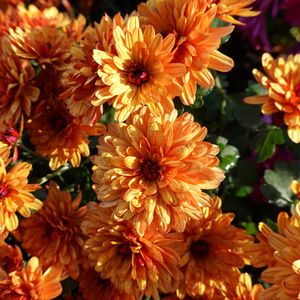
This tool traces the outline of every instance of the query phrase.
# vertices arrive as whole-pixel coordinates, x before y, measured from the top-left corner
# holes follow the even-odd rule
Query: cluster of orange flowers
[[[234,217],[232,213],[222,213],[220,199],[204,192],[218,187],[225,175],[218,167],[218,147],[205,141],[207,129],[194,121],[192,114],[186,113],[179,116],[174,107],[173,99],[178,96],[185,105],[194,104],[197,85],[207,89],[214,86],[214,78],[210,70],[228,72],[233,66],[233,61],[218,50],[222,38],[231,33],[233,26],[213,27],[212,22],[216,17],[234,24],[241,24],[234,16],[253,16],[258,14],[249,7],[254,0],[151,0],[139,5],[137,11],[123,18],[119,13],[112,18],[105,15],[100,22],[86,27],[85,17],[72,18],[53,7],[33,6],[26,7],[19,1],[5,1],[0,14],[0,184],[0,299],[53,299],[62,293],[61,281],[69,276],[78,282],[80,292],[85,300],[110,299],[141,299],[145,296],[156,300],[164,293],[163,299],[258,299],[262,285],[252,285],[250,275],[239,271],[252,260],[254,265],[267,264],[272,267],[264,273],[264,280],[275,284],[261,294],[269,300],[272,293],[285,293],[292,298],[300,289],[293,284],[298,278],[300,264],[292,259],[297,250],[297,241],[292,239],[293,232],[298,229],[298,209],[290,220],[285,216],[280,219],[281,233],[276,234],[263,225],[258,245],[244,231],[231,224]],[[53,171],[68,163],[75,167],[80,166],[81,156],[90,156],[88,136],[99,136],[99,154],[93,157],[93,182],[99,203],[91,202],[82,206],[80,194],[73,202],[69,192],[61,191],[57,183],[49,182],[47,200],[41,202],[32,194],[40,185],[27,183],[31,165],[26,162],[17,162],[17,154],[10,158],[10,151],[21,142],[22,128],[19,133],[14,128],[23,126],[23,118],[27,134],[37,154],[49,160],[49,166]],[[263,96],[247,102],[264,103],[264,112],[284,111],[291,138],[299,143],[299,76],[291,76],[300,57],[290,58],[286,68],[282,59],[275,63],[268,55],[264,57],[271,80],[256,72],[257,79],[269,89],[270,97]],[[115,123],[110,123],[107,129],[99,122],[105,102],[115,109]],[[5,239],[12,232],[23,250],[32,256],[26,266],[22,265],[22,253],[19,247],[8,245]],[[266,248],[269,253],[276,252],[275,259],[265,255]],[[282,243],[287,251],[280,252]],[[19,227],[18,213],[22,216]]]
[[[256,69],[252,70],[257,81],[265,88],[267,93],[263,95],[247,97],[244,102],[251,104],[262,104],[262,113],[268,115],[275,115],[279,116],[287,127],[288,137],[295,143],[300,143],[300,54],[290,55],[285,59],[281,57],[274,59],[270,54],[266,53],[262,56],[262,65],[266,72],[267,76]]]

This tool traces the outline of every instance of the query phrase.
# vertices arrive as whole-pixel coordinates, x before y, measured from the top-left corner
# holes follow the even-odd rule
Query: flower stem
[[[41,185],[45,183],[51,179],[61,175],[62,174],[71,168],[71,165],[70,164],[66,164],[54,172],[46,175],[46,176],[43,177],[37,182]]]
[[[30,149],[28,147],[21,143],[18,143],[17,147],[18,145],[18,147],[26,152],[32,156],[42,159],[47,160],[47,158],[41,156],[37,153]]]

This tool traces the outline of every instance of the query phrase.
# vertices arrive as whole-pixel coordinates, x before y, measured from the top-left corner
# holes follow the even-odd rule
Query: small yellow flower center
[[[153,181],[158,179],[160,175],[161,169],[161,167],[158,162],[153,161],[149,159],[145,159],[142,163],[140,168],[140,172],[141,174],[146,180]]]
[[[199,240],[194,242],[193,242],[190,247],[191,254],[197,259],[200,259],[204,257],[208,254],[209,250],[209,246],[208,245],[205,241],[201,240]]]
[[[145,67],[137,63],[133,63],[130,67],[128,71],[128,80],[135,85],[139,86],[149,81],[152,77],[146,69]]]
[[[8,196],[9,192],[9,191],[4,184],[0,183],[0,200],[3,199]]]

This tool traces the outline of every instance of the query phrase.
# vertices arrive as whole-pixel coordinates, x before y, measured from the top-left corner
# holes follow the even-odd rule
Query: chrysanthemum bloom
[[[216,28],[212,28],[211,24],[216,15],[217,7],[214,3],[208,10],[208,5],[207,0],[193,0],[189,1],[183,0],[168,0],[164,1],[156,0],[152,0],[139,5],[138,10],[143,24],[150,24],[155,27],[155,31],[164,35],[171,33],[175,35],[176,39],[172,49],[174,53],[173,63],[183,63],[186,67],[186,72],[177,81],[182,88],[181,99],[184,104],[187,105],[194,103],[195,99],[197,84],[205,88],[211,88],[214,84],[214,79],[208,68],[219,71],[224,72],[230,71],[233,66],[233,60],[223,54],[217,50],[220,46],[221,42],[221,38],[231,33],[234,26],[228,26]]]
[[[75,42],[80,42],[84,35],[85,35],[86,19],[83,15],[80,15],[76,18],[72,18],[71,22],[63,28],[63,30],[69,38]]]
[[[102,279],[96,271],[92,269],[88,269],[81,272],[79,277],[77,280],[79,283],[79,288],[84,300],[135,300],[134,296],[119,292],[113,285],[110,280],[106,279]]]
[[[92,102],[98,100],[95,95],[97,91],[105,86],[102,82],[98,75],[98,65],[93,58],[93,50],[96,49],[115,53],[113,46],[113,39],[112,32],[114,27],[122,25],[123,21],[122,17],[118,13],[112,21],[106,14],[102,19],[100,23],[95,23],[93,29],[92,27],[88,28],[81,43],[81,48],[76,51],[77,57],[74,58],[75,61],[69,69],[65,72],[63,85],[65,89],[61,96],[65,100],[72,115],[82,118],[83,123],[88,124],[92,124],[99,119],[102,113],[102,105],[98,106],[92,105]]]
[[[31,28],[29,29],[37,28],[41,28],[46,26],[50,26],[60,28],[68,25],[71,21],[66,13],[62,13],[55,7],[51,7],[44,9],[40,9],[34,5],[30,4],[27,8],[24,4],[20,4],[17,8],[17,12],[18,18],[21,22],[20,27],[23,29]]]
[[[50,159],[49,165],[51,170],[55,170],[69,161],[73,167],[79,167],[81,160],[81,155],[87,157],[88,157],[90,153],[88,145],[88,136],[104,134],[105,129],[105,125],[98,123],[93,126],[83,125],[80,119],[73,117],[62,103],[56,102],[50,102],[44,101],[38,106],[32,115],[33,117],[28,122],[27,127],[31,142],[35,145],[37,153]]]
[[[218,5],[217,6],[217,10],[216,17],[227,22],[238,25],[244,25],[246,24],[242,22],[235,18],[236,17],[253,17],[258,15],[261,13],[258,11],[253,11],[251,6],[250,8],[249,5],[253,4],[256,0],[208,0],[208,7],[210,7],[214,4]]]
[[[28,262],[26,266],[20,271],[14,271],[8,274],[7,278],[0,281],[0,299],[14,299],[47,300],[53,299],[61,294],[62,290],[60,282],[61,271],[52,267],[49,268],[43,273],[41,266],[39,265],[39,261],[37,257],[32,257]]]
[[[14,8],[19,4],[24,1],[20,0],[2,0],[0,4],[0,10],[3,10],[4,11],[10,8]]]
[[[6,278],[7,274],[8,274],[14,271],[18,271],[22,269],[23,259],[22,253],[19,247],[17,246],[14,247],[5,243],[4,244],[0,246],[0,280],[2,280]]]
[[[0,234],[0,247],[5,244],[5,239],[7,238],[8,234],[9,234],[7,230],[5,230],[1,233]]]
[[[13,152],[12,161],[14,162],[18,160],[18,144],[22,137],[24,126],[24,119],[22,116],[21,119],[19,126],[19,130],[18,131],[14,128],[10,126],[3,126],[2,129],[0,125],[0,149],[5,149],[7,148],[10,152],[13,148]]]
[[[9,149],[9,152],[13,147],[13,150],[14,148],[12,161],[17,161],[18,157],[18,151],[17,144],[19,140],[19,134],[14,128],[10,127],[6,128],[5,127],[2,131],[0,127],[0,149],[5,149],[5,148]]]
[[[296,181],[298,180],[293,180],[290,187],[291,187],[292,192],[299,198],[300,198],[300,182]]]
[[[154,221],[164,229],[172,228],[178,231],[183,231],[188,217],[198,218],[198,208],[209,204],[210,198],[200,190],[205,189],[212,189],[217,187],[224,178],[223,172],[217,166],[219,161],[216,155],[219,150],[217,146],[204,141],[207,132],[206,128],[193,121],[193,115],[186,113],[178,117],[175,110],[169,115],[154,117],[148,109],[144,107],[140,112],[133,115],[127,123],[113,123],[109,125],[107,133],[99,139],[99,154],[93,157],[94,169],[93,179],[98,199],[103,202],[103,206],[115,207],[113,215],[117,219],[132,220],[138,232],[142,234],[146,227]]]
[[[1,6],[3,3],[1,0],[0,6],[0,37],[8,35],[9,29],[12,28],[14,29],[22,23],[18,16],[16,12],[16,9],[14,8],[9,7],[6,9],[2,7]]]
[[[61,70],[65,69],[70,61],[71,54],[69,50],[71,46],[72,40],[64,31],[50,26],[45,26],[41,28],[34,28],[31,30],[23,30],[19,28],[9,31],[12,44],[17,55],[22,58],[30,60],[34,60],[44,69],[50,65],[57,70]]]
[[[35,72],[30,63],[25,62],[18,58],[12,48],[9,39],[5,37],[0,39],[0,124],[15,125],[21,116],[22,114],[29,115],[31,111],[31,104],[37,100],[39,95],[39,89],[31,82],[35,76]],[[0,130],[2,130],[2,126],[0,126]]]
[[[203,216],[198,220],[190,220],[187,224],[186,228],[184,232],[185,237],[184,252],[182,256],[180,264],[185,278],[183,283],[177,294],[183,295],[187,294],[194,297],[211,294],[211,299],[214,299],[214,288],[220,288],[225,284],[229,284],[235,278],[238,268],[242,268],[248,261],[248,257],[243,250],[244,246],[251,241],[251,237],[246,234],[245,230],[238,228],[231,224],[234,217],[232,213],[223,214],[220,208],[221,204],[221,200],[215,197],[215,207],[204,207],[198,212]]]
[[[231,299],[232,300],[258,300],[260,294],[263,289],[263,285],[259,284],[252,285],[252,281],[250,276],[248,273],[244,273],[238,274],[237,272],[237,277],[235,280],[231,280],[229,286],[223,286],[223,299],[227,300]]]
[[[59,6],[60,2],[62,2],[59,0],[33,0],[34,4],[41,8],[48,8],[55,7]],[[62,1],[63,2],[68,2],[68,0],[66,1]]]
[[[259,298],[263,300],[276,299],[299,299],[300,291],[300,253],[299,248],[300,226],[300,207],[298,203],[291,220],[285,219],[285,224],[283,232],[276,233],[272,231],[267,238],[270,245],[274,250],[274,257],[276,261],[276,265],[267,269],[262,273],[261,277],[265,282],[273,284],[273,285],[262,292]]]
[[[111,103],[116,110],[115,119],[121,122],[127,119],[132,112],[136,111],[145,105],[156,115],[171,111],[174,106],[172,100],[173,97],[180,94],[181,90],[175,83],[175,78],[183,75],[185,71],[185,66],[181,63],[171,63],[173,56],[172,50],[175,43],[175,37],[172,33],[165,38],[160,34],[155,34],[154,28],[150,25],[141,30],[138,16],[130,16],[124,29],[118,26],[113,30],[114,41],[117,54],[96,49],[95,48],[93,58],[99,65],[99,69],[98,74],[105,86],[99,89],[95,94],[98,100],[92,101],[92,105],[99,106],[106,102]]]
[[[268,237],[272,230],[267,224],[261,223],[260,222],[259,227],[260,233],[259,231],[256,235],[257,243],[251,243],[245,246],[244,251],[250,256],[251,260],[251,265],[255,267],[259,268],[267,266],[272,266],[276,264],[276,262],[273,256],[274,252],[274,251],[268,242]]]
[[[262,57],[262,65],[267,75],[265,75],[256,69],[252,71],[258,83],[260,83],[267,90],[268,94],[248,97],[244,99],[245,102],[251,104],[262,104],[262,113],[269,115],[280,112],[283,113],[283,118],[284,122],[288,128],[288,134],[291,140],[296,143],[300,143],[300,54],[296,55],[289,55],[286,59],[282,58],[274,59],[269,53],[264,53]]]
[[[87,219],[82,224],[82,230],[88,237],[84,247],[91,264],[103,279],[110,279],[116,288],[129,295],[134,295],[135,299],[140,299],[144,296],[158,300],[159,298],[159,292],[167,293],[174,292],[178,283],[182,278],[182,274],[178,269],[179,255],[176,250],[182,242],[182,235],[178,233],[163,234],[155,230],[155,226],[149,227],[142,238],[133,227],[127,222],[118,222],[111,219],[112,210],[109,208],[104,208],[94,202],[88,203],[88,210]]]
[[[7,171],[6,166],[7,162],[5,158],[0,157],[0,228],[0,234],[6,229],[9,231],[15,230],[18,226],[18,218],[16,214],[18,211],[22,216],[27,218],[31,216],[31,210],[38,210],[42,207],[42,202],[34,197],[31,193],[39,188],[39,184],[28,184],[28,180],[27,178],[32,167],[29,163],[23,162],[15,165]]]
[[[66,273],[72,276],[72,278],[77,278],[79,274],[79,263],[81,259],[82,248],[84,243],[84,236],[81,231],[80,225],[86,213],[86,207],[79,208],[81,200],[81,194],[73,201],[69,192],[61,192],[56,183],[51,182],[47,198],[43,204],[43,208],[29,219],[22,221],[20,225],[22,246],[28,253],[39,258],[40,264],[45,268],[55,266],[61,268]]]

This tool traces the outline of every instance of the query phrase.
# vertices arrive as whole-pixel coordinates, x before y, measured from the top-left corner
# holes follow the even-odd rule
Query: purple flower
[[[284,16],[287,23],[288,23],[292,26],[300,26],[300,1],[298,0],[285,0],[282,5],[282,9],[283,8],[285,12]]]
[[[288,53],[291,54],[295,54],[300,53],[300,42],[295,43],[292,47],[291,46],[288,50]]]
[[[245,26],[241,26],[239,29],[244,39],[248,40],[251,45],[257,50],[266,51],[271,51],[271,45],[268,38],[267,33],[265,17],[265,12],[270,11],[273,18],[278,14],[279,8],[279,0],[257,0],[254,4],[254,10],[261,11],[261,14],[255,17],[250,18],[240,17],[239,20],[246,24]]]

